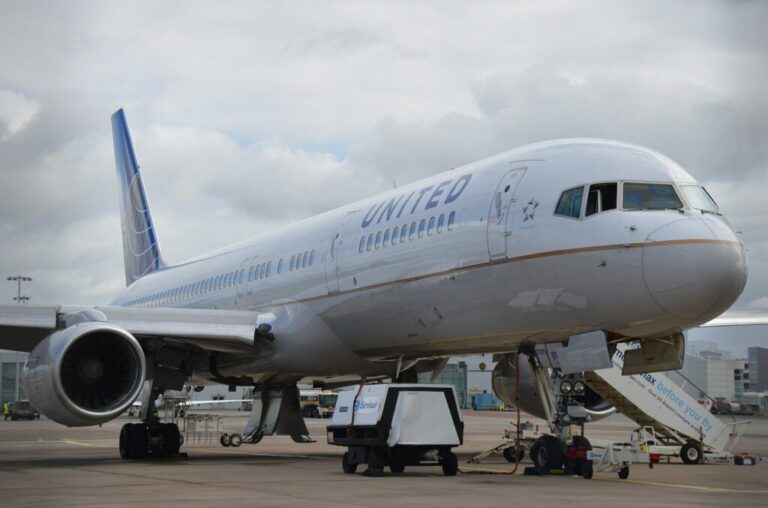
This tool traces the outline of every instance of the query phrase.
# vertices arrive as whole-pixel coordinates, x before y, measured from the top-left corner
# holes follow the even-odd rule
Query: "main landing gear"
[[[121,459],[142,459],[146,457],[170,457],[178,454],[183,441],[177,425],[173,423],[145,423],[125,424],[120,431],[119,448]]]
[[[159,419],[155,401],[159,393],[152,389],[151,382],[147,382],[146,394],[142,400],[142,410],[140,416],[143,423],[130,423],[123,426],[120,433],[119,442],[119,450],[121,458],[132,460],[143,459],[147,457],[157,458],[162,457],[170,457],[178,455],[183,441],[178,425],[174,423],[161,423]]]

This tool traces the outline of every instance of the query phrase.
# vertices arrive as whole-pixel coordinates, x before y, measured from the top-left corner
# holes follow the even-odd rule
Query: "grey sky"
[[[125,106],[167,260],[176,261],[386,189],[521,144],[560,137],[595,136],[627,140],[657,149],[679,162],[710,188],[749,248],[750,281],[736,308],[768,310],[768,99],[764,90],[768,74],[767,3],[718,1],[642,2],[241,2],[4,2],[0,27],[0,276],[23,272],[37,279],[26,291],[35,302],[106,303],[123,285],[122,255],[109,117],[116,108]],[[6,281],[0,287],[3,302],[16,293]]]

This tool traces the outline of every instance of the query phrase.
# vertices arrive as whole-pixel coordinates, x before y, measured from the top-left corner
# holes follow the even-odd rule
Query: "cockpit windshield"
[[[626,182],[623,186],[623,208],[627,210],[650,210],[681,209],[683,205],[672,184],[660,184],[646,183]]]
[[[681,189],[691,208],[700,210],[707,212],[717,213],[718,209],[717,205],[705,189],[696,185],[681,185]]]

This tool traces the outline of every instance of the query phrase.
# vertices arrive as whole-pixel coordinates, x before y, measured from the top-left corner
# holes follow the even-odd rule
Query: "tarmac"
[[[229,448],[219,446],[216,433],[200,434],[194,443],[191,434],[183,447],[185,458],[126,461],[119,459],[117,438],[122,424],[137,420],[123,416],[98,428],[66,428],[47,420],[10,422],[0,421],[0,499],[3,507],[75,506],[125,506],[136,505],[172,507],[231,507],[248,506],[271,507],[379,507],[578,506],[768,506],[768,463],[751,466],[719,465],[684,465],[675,458],[671,464],[633,465],[628,480],[620,480],[615,473],[595,473],[592,480],[563,476],[525,476],[519,473],[531,461],[526,457],[517,474],[461,474],[446,478],[436,466],[410,467],[403,473],[374,478],[342,473],[340,457],[344,449],[326,444],[325,427],[329,420],[307,419],[309,431],[318,442],[300,445],[283,436],[266,437],[260,444]],[[507,472],[514,467],[498,455],[488,458],[480,466],[465,463],[471,457],[500,443],[504,428],[509,428],[515,413],[464,412],[465,444],[455,449],[462,469]],[[627,441],[634,424],[619,414],[587,426],[587,437]],[[768,457],[768,418],[750,418],[751,422],[736,449]],[[229,410],[223,417],[225,430],[236,433],[243,428],[247,414]]]

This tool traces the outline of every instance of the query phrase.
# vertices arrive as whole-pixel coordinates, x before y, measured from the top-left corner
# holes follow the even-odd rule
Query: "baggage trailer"
[[[386,465],[393,473],[402,473],[406,466],[429,465],[440,465],[445,476],[454,476],[458,470],[458,459],[451,449],[463,443],[463,424],[455,391],[452,385],[400,384],[377,384],[357,386],[351,390],[339,393],[331,424],[327,428],[328,444],[348,447],[342,458],[342,470],[350,475],[356,471],[359,464],[368,464],[366,473],[369,477],[382,475]]]

